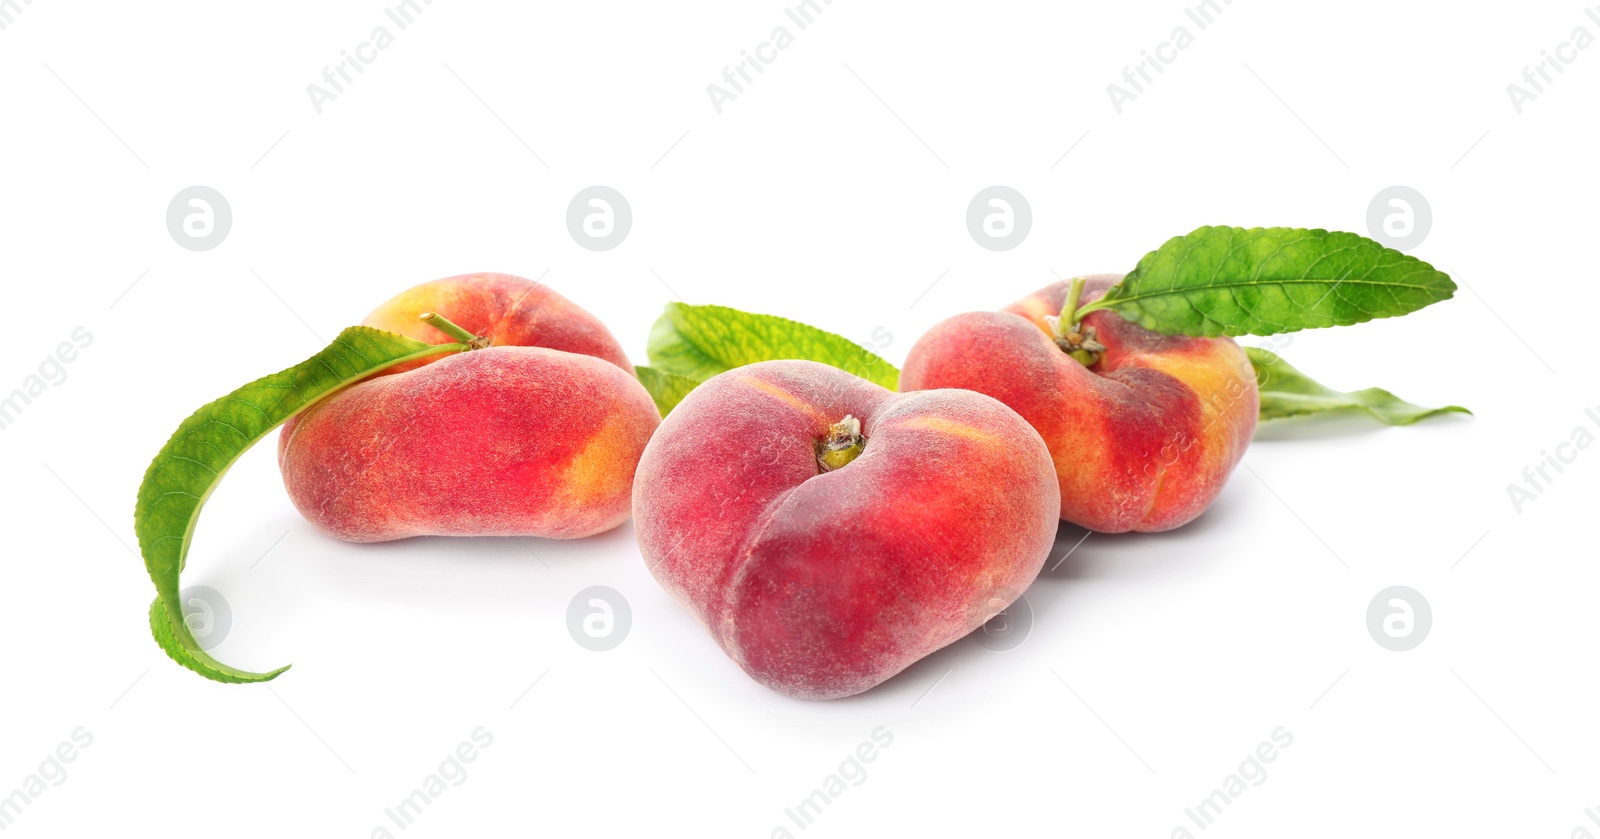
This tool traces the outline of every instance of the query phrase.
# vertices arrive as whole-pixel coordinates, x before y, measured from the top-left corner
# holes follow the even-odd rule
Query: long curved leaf
[[[1425,262],[1353,233],[1291,228],[1202,227],[1187,235],[1174,238],[1141,259],[1137,267],[1100,299],[1078,310],[1080,314],[1106,308],[1153,331],[1202,337],[1276,334],[1310,328],[1344,325],[1406,314],[1452,296],[1456,287],[1448,276]]]
[[[1402,426],[1412,424],[1422,419],[1445,413],[1472,413],[1462,406],[1428,408],[1410,403],[1383,389],[1374,387],[1351,392],[1336,391],[1315,381],[1271,351],[1253,347],[1244,347],[1255,370],[1260,395],[1259,420],[1264,421],[1345,409],[1362,409],[1384,424]]]
[[[371,327],[352,327],[341,332],[328,347],[294,367],[256,380],[202,407],[183,422],[150,464],[139,490],[135,511],[135,528],[146,567],[158,593],[149,611],[151,630],[158,644],[178,663],[215,681],[236,683],[271,680],[288,667],[257,674],[220,663],[200,647],[183,617],[179,594],[179,578],[202,506],[227,470],[246,450],[292,416],[343,387],[399,363],[465,348],[461,343],[433,345]]]

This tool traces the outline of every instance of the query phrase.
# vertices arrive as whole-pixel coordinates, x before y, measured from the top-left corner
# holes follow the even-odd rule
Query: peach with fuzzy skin
[[[1016,413],[982,394],[952,389],[900,395],[832,367],[805,361],[771,361],[731,370],[700,385],[673,410],[644,451],[634,489],[635,526],[642,554],[655,577],[705,623],[720,646],[756,680],[782,693],[802,698],[835,698],[859,693],[893,676],[916,660],[962,637],[1009,605],[1038,573],[1054,541],[1059,503],[1053,467],[1042,440]],[[847,415],[859,420],[864,445],[858,457],[831,471],[821,472],[817,444]]]
[[[1057,346],[1045,317],[1061,315],[1069,283],[1055,283],[998,312],[973,312],[952,317],[934,326],[911,348],[900,379],[901,389],[966,388],[993,396],[1014,409],[1040,433],[1051,451],[1061,486],[1061,519],[1101,532],[1158,531],[1179,527],[1197,517],[1214,500],[1247,447],[1256,425],[1259,399],[1253,369],[1242,349],[1232,339],[1171,336],[1147,330],[1106,309],[1089,313],[1083,320],[1107,349],[1092,367],[1086,367]],[[1080,303],[1098,300],[1122,275],[1088,276]]]
[[[327,398],[286,424],[280,436],[279,463],[291,500],[306,518],[329,535],[350,541],[374,542],[420,535],[582,537],[614,528],[629,517],[633,475],[642,452],[661,417],[610,333],[590,315],[541,285],[506,275],[468,275],[418,286],[385,303],[365,322],[438,344],[450,340],[417,317],[431,311],[501,344],[433,358],[418,366],[361,381]]]
[[[361,324],[397,333],[429,344],[443,344],[455,340],[418,319],[424,313],[437,312],[473,335],[485,336],[493,346],[535,346],[595,357],[612,363],[633,375],[633,369],[619,343],[598,319],[540,282],[499,273],[479,273],[450,277],[417,285],[391,298],[368,315]],[[438,361],[438,356],[391,367],[386,373],[399,373]]]

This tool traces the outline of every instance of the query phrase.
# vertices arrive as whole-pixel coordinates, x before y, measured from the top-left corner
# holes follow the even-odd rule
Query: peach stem
[[[479,336],[473,335],[443,316],[436,313],[429,312],[421,315],[420,319],[454,339],[470,347],[479,343]]]
[[[1071,331],[1072,327],[1076,325],[1078,318],[1077,310],[1086,281],[1082,276],[1072,279],[1065,304],[1060,315],[1060,322],[1063,327],[1063,333]]]
[[[851,462],[862,453],[866,440],[861,434],[861,422],[851,415],[846,415],[841,421],[830,426],[827,437],[819,442],[817,456],[820,471],[824,473],[841,468]]]

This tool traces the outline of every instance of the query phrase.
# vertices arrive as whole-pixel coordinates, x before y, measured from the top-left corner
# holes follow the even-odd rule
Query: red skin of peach
[[[391,331],[431,344],[449,343],[455,340],[419,319],[420,315],[431,312],[440,314],[472,334],[487,337],[493,346],[536,346],[596,357],[613,363],[633,376],[634,370],[616,339],[597,318],[541,283],[506,274],[480,273],[445,278],[417,285],[393,297],[368,315],[363,325]],[[395,366],[386,373],[404,372],[433,362],[437,357]]]
[[[452,340],[417,318],[432,311],[495,343],[489,348],[431,358],[351,385],[288,421],[279,437],[279,463],[291,500],[306,518],[327,534],[350,541],[374,542],[424,535],[475,535],[579,538],[616,527],[629,517],[633,474],[640,456],[661,417],[616,341],[596,319],[546,287],[508,275],[480,273],[418,285],[384,304],[363,322],[432,343]]]
[[[773,361],[746,366],[714,377],[693,391],[664,421],[642,457],[634,490],[635,525],[642,554],[655,577],[703,621],[726,652],[757,681],[795,698],[837,698],[868,690],[929,653],[962,637],[1009,605],[1038,573],[1054,541],[1059,503],[1053,468],[1044,444],[1017,414],[983,395],[954,389],[899,395],[832,367],[804,361]],[[846,414],[860,419],[866,448],[854,461],[819,475],[815,445]]]
[[[938,323],[912,347],[900,377],[900,389],[967,388],[995,397],[1025,418],[1043,438],[1051,452],[1060,481],[1062,519],[1100,532],[1160,531],[1178,527],[1200,515],[1216,497],[1246,449],[1255,428],[1259,400],[1253,368],[1243,350],[1230,338],[1198,338],[1158,334],[1102,309],[1084,317],[1107,350],[1092,368],[1082,365],[1056,346],[1044,318],[1061,312],[1070,283],[1060,281],[998,312],[965,313]],[[1122,275],[1097,275],[1088,278],[1080,304],[1098,300]]]

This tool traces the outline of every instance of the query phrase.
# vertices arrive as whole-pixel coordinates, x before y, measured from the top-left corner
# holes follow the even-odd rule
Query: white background
[[[305,89],[386,20],[382,4],[75,3],[33,0],[0,33],[0,264],[8,329],[0,392],[19,386],[80,325],[94,341],[0,436],[5,532],[0,796],[10,791],[80,725],[95,739],[6,831],[9,836],[81,836],[155,830],[248,836],[367,836],[403,798],[479,725],[495,739],[405,835],[815,835],[958,835],[1007,829],[1084,836],[1168,836],[1211,791],[1279,725],[1294,742],[1204,833],[1219,836],[1568,836],[1598,804],[1593,523],[1600,452],[1585,452],[1518,514],[1505,491],[1600,406],[1594,360],[1597,47],[1586,50],[1519,116],[1505,88],[1581,25],[1600,35],[1580,4],[1233,4],[1201,32],[1175,3],[884,5],[837,0],[803,32],[773,3],[511,5],[437,0],[319,116]],[[131,510],[142,470],[183,416],[246,381],[300,361],[394,293],[417,282],[478,269],[539,277],[607,322],[636,362],[660,307],[673,298],[779,313],[863,340],[883,326],[895,364],[930,324],[961,311],[998,308],[1064,274],[1128,270],[1148,249],[1202,224],[1314,226],[1365,232],[1368,201],[1395,183],[1417,188],[1432,206],[1432,232],[1413,253],[1453,274],[1458,296],[1407,318],[1294,336],[1284,356],[1333,387],[1383,386],[1422,404],[1465,403],[1477,413],[1394,429],[1352,417],[1264,428],[1210,512],[1165,535],[1091,536],[1067,527],[1043,577],[1027,592],[1035,624],[1019,649],[996,653],[967,638],[858,698],[817,704],[777,696],[745,677],[646,572],[629,526],[580,542],[423,539],[356,547],[317,534],[286,501],[269,444],[247,453],[209,503],[183,580],[224,592],[234,621],[218,657],[244,667],[296,666],[269,686],[214,685],[166,659],[144,622],[153,590],[133,545]],[[967,201],[992,183],[1017,188],[1032,205],[1033,232],[1012,251],[979,249],[964,227]],[[612,185],[632,203],[633,231],[614,251],[582,250],[565,230],[567,201],[592,184]],[[564,626],[568,601],[589,585],[613,586],[632,603],[633,631],[613,652],[580,649]],[[1390,653],[1368,636],[1364,613],[1376,592],[1411,585],[1432,603],[1433,631],[1415,651]],[[180,249],[164,226],[168,201],[196,183],[219,189],[233,208],[233,230],[214,251]],[[880,725],[894,741],[804,832],[784,817]],[[782,24],[796,40],[719,116],[705,88]],[[1119,116],[1105,88],[1183,24],[1196,40]]]

